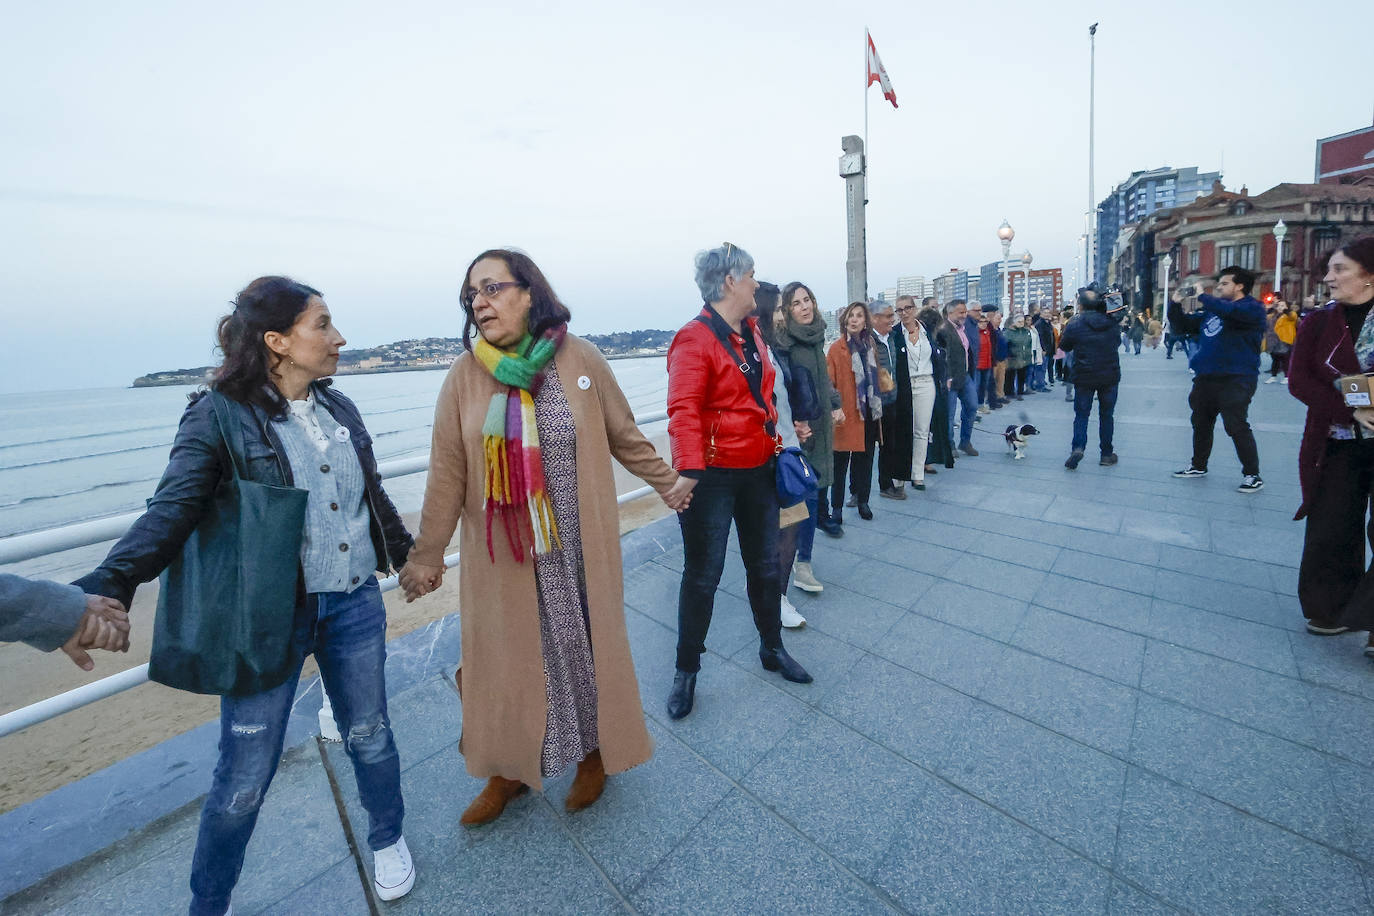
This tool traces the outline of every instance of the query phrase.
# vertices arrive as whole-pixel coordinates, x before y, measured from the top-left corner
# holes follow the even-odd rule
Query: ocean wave
[[[153,445],[132,447],[128,448],[48,459],[13,465],[0,465],[0,471],[21,469],[81,460],[142,451],[153,449],[164,449],[169,448],[169,443],[161,443]]]
[[[122,436],[135,433],[168,429],[168,424],[164,423],[157,425],[103,432],[97,432],[4,444],[0,444],[0,451],[28,446],[50,444],[71,441],[114,436]]]
[[[43,495],[28,496],[16,501],[0,502],[0,509],[8,509],[58,499],[76,496],[111,488],[140,484],[155,483],[161,478],[151,477],[101,483],[79,489]]]

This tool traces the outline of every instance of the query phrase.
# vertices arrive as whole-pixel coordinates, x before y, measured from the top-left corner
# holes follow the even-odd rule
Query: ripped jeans
[[[404,807],[401,794],[399,760],[387,713],[385,683],[385,611],[375,576],[351,592],[313,593],[297,612],[293,649],[299,656],[295,672],[280,687],[247,697],[222,697],[220,753],[211,788],[203,806],[191,874],[191,916],[220,916],[228,907],[264,797],[277,769],[304,656],[313,652],[332,703],[335,719],[352,763],[361,801],[370,818],[369,847],[375,851],[394,844],[400,838]]]

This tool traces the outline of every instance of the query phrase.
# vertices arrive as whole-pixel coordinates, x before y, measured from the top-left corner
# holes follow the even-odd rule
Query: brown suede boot
[[[596,749],[579,763],[577,773],[565,801],[565,807],[568,812],[579,811],[594,803],[603,793],[606,776],[600,750]]]
[[[462,815],[460,823],[465,826],[474,826],[488,823],[497,819],[510,801],[528,790],[528,786],[521,782],[494,776],[489,779],[487,784]]]

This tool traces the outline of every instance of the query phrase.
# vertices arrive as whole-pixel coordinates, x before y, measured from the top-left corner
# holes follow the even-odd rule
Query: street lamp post
[[[1168,329],[1169,285],[1169,277],[1172,264],[1172,255],[1166,252],[1161,261],[1162,274],[1161,283],[1161,288],[1163,292],[1163,297],[1160,308],[1160,314],[1155,317],[1161,319],[1162,328],[1167,333]]]
[[[1010,246],[1015,234],[1014,230],[1005,218],[997,232],[1002,248],[1001,277],[1002,281],[998,301],[1004,314],[1009,310],[1007,291],[1008,281],[1008,263]]]
[[[1287,227],[1281,218],[1273,229],[1273,234],[1276,240],[1276,256],[1274,282],[1274,292],[1275,296],[1281,296],[1283,245],[1287,232]]]
[[[1022,255],[1021,260],[1024,270],[1025,292],[1025,314],[1030,315],[1030,269],[1033,259],[1031,253],[1027,250]]]

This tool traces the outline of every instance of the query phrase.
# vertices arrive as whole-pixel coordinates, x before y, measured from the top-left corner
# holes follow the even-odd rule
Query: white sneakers
[[[413,887],[415,879],[415,868],[403,836],[393,845],[374,852],[374,888],[379,898],[384,901],[390,901],[405,896]]]
[[[1264,384],[1271,384],[1276,383],[1280,380],[1278,375],[1271,375],[1270,378],[1265,381]]]
[[[804,617],[799,613],[784,594],[781,598],[781,623],[784,628],[797,628],[805,625],[806,621]]]
[[[793,565],[792,586],[807,592],[818,594],[824,590],[824,586],[815,577],[810,563],[798,561]]]

